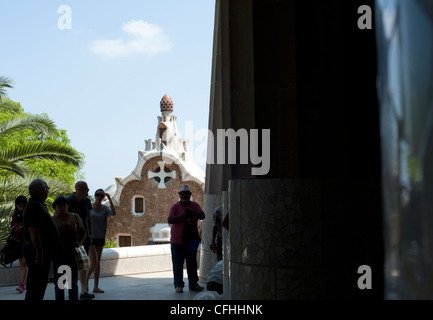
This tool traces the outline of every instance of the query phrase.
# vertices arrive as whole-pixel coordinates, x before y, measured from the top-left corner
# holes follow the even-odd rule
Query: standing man
[[[24,210],[23,217],[24,241],[25,241],[24,250],[25,259],[28,267],[26,300],[31,301],[36,301],[43,300],[48,281],[49,273],[54,250],[59,249],[60,241],[60,237],[58,229],[51,217],[45,204],[49,190],[47,183],[42,179],[37,178],[29,184],[29,190],[30,198]],[[52,271],[57,273],[57,270]]]
[[[178,193],[180,198],[170,209],[167,221],[171,225],[171,248],[174,279],[174,286],[177,293],[183,292],[184,283],[183,278],[183,268],[184,262],[186,259],[189,289],[191,291],[201,291],[205,288],[198,284],[197,263],[197,249],[200,242],[200,238],[198,234],[197,225],[197,220],[205,218],[205,214],[198,203],[190,200],[192,193],[187,185],[183,185]]]
[[[88,255],[91,239],[90,237],[92,228],[91,223],[91,214],[92,206],[89,198],[87,197],[89,189],[87,183],[84,181],[77,181],[75,185],[75,192],[67,198],[70,202],[69,211],[75,213],[79,215],[82,221],[84,227],[86,231],[86,237],[83,243],[83,245]],[[89,294],[86,282],[86,274],[87,270],[79,270],[79,276],[81,288],[80,300],[87,300],[92,299],[95,297],[93,294]]]

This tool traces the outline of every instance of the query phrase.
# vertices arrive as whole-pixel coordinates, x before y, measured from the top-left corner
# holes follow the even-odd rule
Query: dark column
[[[207,175],[206,185],[220,182],[220,192],[227,191],[227,204],[226,209],[230,209],[230,227],[225,275],[229,274],[229,290],[224,293],[227,299],[314,299],[381,298],[383,289],[382,222],[381,207],[379,115],[375,84],[375,38],[373,30],[359,30],[357,7],[368,3],[373,9],[373,1],[330,1],[252,0],[234,1],[218,0],[220,39],[213,44],[221,47],[221,66],[214,65],[213,73],[221,73],[221,110],[213,109],[213,117],[221,117],[222,128],[270,130],[270,171],[265,175],[251,175],[252,164],[219,165],[219,176]],[[359,290],[357,268],[362,265],[369,265],[373,271],[373,290]]]

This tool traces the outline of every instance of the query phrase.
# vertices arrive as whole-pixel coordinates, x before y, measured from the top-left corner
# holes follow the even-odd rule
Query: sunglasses
[[[94,196],[99,197],[105,197],[105,194],[97,194]]]

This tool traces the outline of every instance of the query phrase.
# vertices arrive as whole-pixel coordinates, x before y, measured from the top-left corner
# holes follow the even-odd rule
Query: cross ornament
[[[176,171],[166,172],[164,170],[164,161],[160,161],[156,162],[158,163],[160,170],[159,172],[154,172],[148,171],[148,179],[158,177],[160,180],[158,184],[158,188],[162,189],[166,188],[166,186],[164,180],[166,177],[175,178],[176,178]]]

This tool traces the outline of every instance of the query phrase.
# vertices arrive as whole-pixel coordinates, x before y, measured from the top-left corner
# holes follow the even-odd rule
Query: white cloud
[[[156,24],[151,24],[141,20],[132,20],[122,25],[122,30],[126,35],[126,37],[113,40],[96,40],[91,44],[90,49],[95,54],[110,58],[122,57],[134,54],[144,54],[150,56],[156,55],[161,52],[168,51],[173,47],[173,45],[161,27]]]

